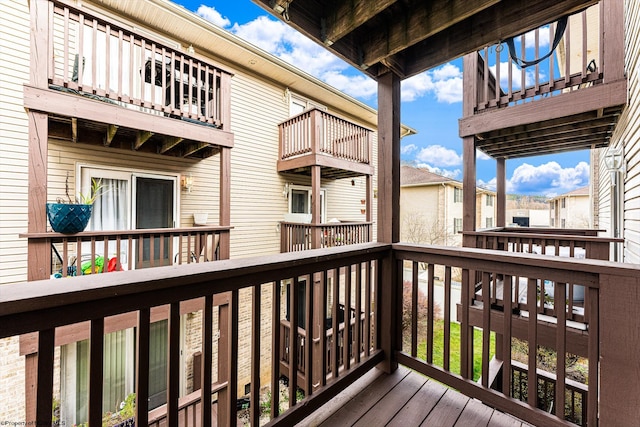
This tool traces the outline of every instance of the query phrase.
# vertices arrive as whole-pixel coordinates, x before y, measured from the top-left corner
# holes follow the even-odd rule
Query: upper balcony
[[[507,43],[491,46],[464,57],[464,113],[459,125],[460,137],[475,137],[476,147],[494,158],[514,158],[607,146],[613,129],[627,101],[627,85],[624,69],[624,48],[620,30],[623,26],[621,6],[613,2],[601,8],[599,4],[569,16],[565,30],[562,19],[512,39],[512,49]],[[556,49],[553,40],[559,41]]]
[[[216,153],[220,147],[232,147],[234,138],[230,131],[230,84],[231,74],[182,46],[178,42],[160,41],[131,29],[128,25],[91,15],[64,2],[51,1],[34,8],[39,32],[35,32],[33,44],[47,48],[43,66],[35,68],[31,84],[24,86],[24,104],[29,110],[48,113],[50,122],[50,135],[68,141],[91,140],[100,145],[188,158],[206,158]]]
[[[356,124],[321,110],[313,108],[289,119],[279,125],[280,133],[278,172],[286,172],[310,175],[311,166],[321,166],[323,177],[336,179],[368,175],[373,175],[372,154],[372,131]]]

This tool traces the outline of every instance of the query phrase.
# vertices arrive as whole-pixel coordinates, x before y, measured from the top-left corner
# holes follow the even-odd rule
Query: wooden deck
[[[510,416],[498,411],[405,367],[399,367],[397,371],[388,375],[377,369],[371,371],[353,384],[321,409],[305,420],[301,425],[310,426],[396,426],[400,427],[415,426],[461,427],[466,426],[517,427],[530,425]]]

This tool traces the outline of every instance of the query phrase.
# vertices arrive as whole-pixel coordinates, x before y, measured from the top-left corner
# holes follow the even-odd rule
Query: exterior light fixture
[[[604,158],[605,165],[607,169],[611,172],[617,172],[624,171],[624,156],[622,150],[619,148],[610,148]]]
[[[182,188],[185,190],[189,193],[191,193],[191,189],[192,189],[194,184],[194,180],[192,174],[190,173],[182,176],[181,183]]]

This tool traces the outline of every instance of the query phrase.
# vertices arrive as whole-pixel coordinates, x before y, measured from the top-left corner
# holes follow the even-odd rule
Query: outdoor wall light
[[[190,173],[182,176],[181,182],[182,188],[188,192],[189,193],[191,193],[191,189],[192,189],[194,184],[194,180],[192,174]]]
[[[294,184],[288,182],[284,184],[283,192],[282,193],[284,198],[287,199],[288,199],[289,196],[290,186]]]
[[[619,148],[610,148],[604,158],[606,168],[610,171],[615,172],[624,171],[624,156],[622,150]]]

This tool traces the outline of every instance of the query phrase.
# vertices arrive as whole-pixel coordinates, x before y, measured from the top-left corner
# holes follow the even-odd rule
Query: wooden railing
[[[584,402],[587,425],[597,425],[600,347],[599,310],[601,279],[596,269],[586,267],[594,260],[579,260],[530,254],[518,254],[463,248],[458,255],[439,247],[414,247],[394,244],[395,256],[410,290],[403,293],[412,323],[404,329],[405,345],[398,357],[399,362],[479,399],[535,425],[564,425],[567,383],[565,363],[557,363],[555,388],[563,393],[555,392],[552,416],[538,410],[538,382],[537,363],[539,346],[554,349],[559,361],[576,354],[588,363],[587,383],[583,388],[587,397]],[[509,399],[512,388],[512,376],[503,373],[512,371],[512,337],[526,342],[528,351],[527,370],[530,380],[527,385],[527,398],[525,407]],[[586,299],[580,320],[571,322],[574,311],[571,300],[566,303],[567,289],[578,285],[583,286]],[[502,289],[504,301],[515,301],[519,292],[523,291],[529,304],[496,305],[493,290],[498,279],[507,284]],[[495,392],[491,387],[496,374],[489,369],[494,356],[501,361],[503,374]],[[540,301],[539,286],[546,282],[556,285],[551,298]],[[482,277],[482,305],[475,297],[474,277]],[[452,334],[452,307],[456,306],[460,335]],[[419,304],[420,295],[440,295],[428,300],[426,309]],[[442,341],[434,339],[436,328],[443,328]],[[474,337],[480,334],[480,348],[474,348]],[[460,355],[460,363],[455,365],[451,361],[454,354]],[[555,301],[562,301],[562,309],[558,310]],[[541,315],[542,305],[548,309]],[[523,281],[524,289],[517,287]],[[418,333],[420,327],[426,332]]]
[[[147,229],[108,231],[90,231],[69,235],[58,233],[26,233],[19,236],[28,238],[30,242],[49,242],[53,253],[51,271],[52,277],[62,277],[171,265],[197,263],[220,260],[221,235],[228,236],[222,241],[227,242],[231,227],[209,226],[205,227]]]
[[[565,409],[568,403],[565,392],[571,385],[564,362],[556,365],[552,414],[539,409],[537,353],[542,346],[554,351],[559,361],[576,356],[584,359],[587,367],[582,402],[587,426],[626,425],[637,419],[638,384],[627,379],[639,372],[633,355],[640,351],[639,320],[630,314],[639,303],[640,267],[603,261],[465,248],[369,243],[299,253],[132,271],[126,274],[94,275],[59,281],[54,287],[49,280],[5,285],[0,296],[0,338],[35,332],[38,336],[37,385],[33,387],[37,411],[34,418],[44,425],[51,422],[57,328],[82,322],[91,324],[89,379],[89,423],[99,425],[102,417],[103,337],[110,316],[132,312],[137,314],[136,384],[148,384],[148,365],[150,309],[161,305],[167,309],[169,318],[167,425],[179,425],[180,329],[179,316],[181,305],[199,298],[202,302],[202,394],[209,403],[217,390],[218,425],[236,425],[236,401],[228,397],[238,395],[239,290],[250,290],[251,302],[242,302],[251,312],[250,356],[251,360],[250,424],[259,425],[261,415],[260,392],[264,385],[272,391],[269,417],[290,426],[297,423],[380,362],[402,364],[533,425],[566,426]],[[474,302],[473,279],[479,275],[487,284],[498,278],[509,284],[514,276],[526,278],[527,300],[536,302],[538,283],[547,280],[555,285],[550,315],[539,315],[536,305],[505,308]],[[281,321],[287,304],[291,330],[299,330],[299,305],[303,300],[305,308],[305,337],[314,337],[321,349],[316,358],[309,347],[289,353],[289,409],[280,413],[280,352]],[[340,336],[337,312],[340,304],[364,313],[365,328],[355,328],[353,341],[371,343],[349,355],[349,334],[342,334],[342,365],[339,370],[338,340],[329,341],[326,334],[313,329],[314,312],[323,320],[332,311],[332,337]],[[524,341],[528,350],[526,403],[512,397],[513,375],[498,375],[490,370],[494,360],[500,361],[502,372],[513,372],[512,338]],[[220,335],[228,345],[221,347],[225,361],[217,372],[217,383],[212,386],[212,307],[216,297],[226,297],[229,319],[220,324]],[[568,285],[585,286],[584,319],[570,323],[565,298]],[[138,410],[136,425],[148,425],[147,387],[136,387]],[[297,368],[304,357],[306,396],[300,406]],[[187,418],[206,427],[211,424],[210,404],[200,406],[202,414]],[[266,354],[271,355],[270,372],[265,372],[258,361]],[[514,286],[504,286],[504,300],[513,301]],[[269,328],[271,348],[261,338],[264,327]],[[289,334],[289,348],[297,348],[297,334]],[[490,285],[483,288],[483,301],[490,301]],[[310,381],[318,374],[320,383],[317,393]],[[304,298],[300,296],[301,282],[307,283]],[[328,371],[327,354],[335,365]],[[429,297],[425,304],[420,298],[420,291]],[[263,289],[272,296],[264,300]],[[440,323],[444,333],[435,333]],[[404,318],[411,319],[403,330]]]
[[[356,356],[354,349],[356,334],[360,339],[359,353],[372,344],[367,345],[367,339],[371,339],[372,333],[366,334],[367,322],[371,325],[368,317],[361,313],[357,335],[355,331],[356,322],[354,317],[350,316],[349,327],[349,337],[345,340],[344,334],[345,326],[344,318],[338,317],[338,324],[337,347],[334,351],[334,331],[332,318],[327,319],[329,323],[325,331],[327,343],[324,359],[326,363],[325,369],[328,380],[331,376],[334,369],[343,369],[345,356],[344,347],[348,341],[348,357],[352,362]],[[284,375],[288,377],[292,339],[290,335],[290,322],[282,319],[280,331],[280,343],[281,369],[286,371]],[[298,357],[297,373],[299,382],[304,392],[309,393],[303,387],[306,383],[305,355],[307,342],[305,329],[299,327],[295,350]],[[319,352],[319,340],[314,340],[311,351],[313,359],[323,359]],[[352,314],[356,312],[354,306],[348,311]],[[344,306],[340,305],[339,309],[344,313]],[[335,350],[336,358],[332,357]]]
[[[536,228],[501,228],[478,231],[463,231],[465,246],[486,249],[493,249],[514,252],[535,253],[557,256],[609,260],[611,246],[623,241],[622,239],[602,237],[597,237],[597,230],[580,229],[574,230],[570,229]]]
[[[565,386],[565,419],[575,424],[582,426],[586,426],[588,393],[587,386],[581,383],[567,379]],[[556,383],[556,375],[537,369],[537,378],[538,408],[546,412],[552,412],[555,403]],[[511,363],[511,396],[522,401],[527,401],[528,397],[528,372],[527,365],[513,361]]]
[[[593,7],[570,16],[563,38],[557,49],[561,53],[564,63],[560,63],[556,52],[537,64],[525,68],[517,64],[511,57],[506,44],[490,46],[478,52],[478,78],[479,85],[475,105],[475,113],[494,108],[501,108],[511,105],[516,105],[549,96],[556,96],[568,91],[573,91],[593,85],[602,83],[603,76],[606,71],[603,65],[603,52],[605,41],[599,16],[593,8],[598,6]],[[556,31],[557,24],[553,23],[536,29],[514,40],[514,46],[517,57],[532,62],[544,56],[552,46]],[[577,56],[571,49],[571,39],[583,41],[579,45],[580,52]]]
[[[306,154],[323,154],[338,158],[360,163],[369,164],[372,156],[372,131],[368,129],[318,109],[311,109],[289,119],[279,125],[280,131],[280,159],[284,160]]]
[[[312,241],[312,233],[317,230],[320,232],[320,247],[323,248],[370,242],[372,237],[371,222],[356,222],[313,224],[284,222],[280,223],[281,239],[281,252],[291,252],[308,250],[313,248]]]
[[[149,382],[149,328],[154,308],[161,306],[168,310],[168,363],[166,419],[167,425],[211,425],[212,417],[211,405],[199,405],[200,415],[186,415],[179,401],[180,353],[180,306],[199,299],[203,317],[202,336],[201,396],[212,403],[212,395],[217,394],[218,425],[235,425],[237,416],[236,399],[238,388],[239,290],[250,290],[251,301],[243,301],[243,307],[250,307],[253,326],[250,341],[251,372],[250,423],[257,426],[261,417],[286,417],[281,412],[279,331],[284,305],[289,305],[291,328],[298,330],[299,286],[302,280],[307,280],[305,336],[315,336],[310,318],[315,306],[324,319],[328,311],[337,313],[340,297],[345,304],[365,313],[365,330],[355,330],[356,339],[372,343],[358,352],[342,355],[345,362],[328,377],[323,362],[317,366],[312,360],[313,354],[305,349],[304,357],[308,381],[316,374],[323,379],[320,386],[324,391],[314,399],[311,384],[306,384],[308,402],[300,407],[297,391],[301,386],[295,376],[298,354],[290,354],[291,369],[289,373],[287,422],[294,424],[316,407],[329,400],[343,388],[380,363],[382,355],[377,346],[377,321],[379,314],[377,275],[379,260],[390,255],[390,246],[381,244],[362,245],[239,260],[223,260],[213,263],[196,263],[179,267],[163,267],[119,273],[83,276],[70,280],[60,280],[54,287],[49,280],[6,285],[0,297],[0,338],[35,332],[37,336],[37,391],[33,394],[36,404],[35,418],[46,424],[51,422],[55,347],[58,339],[55,329],[82,322],[90,323],[89,402],[88,417],[89,425],[100,425],[102,416],[103,362],[103,336],[112,316],[132,312],[137,313],[136,379],[137,425],[149,425],[148,388],[143,386]],[[227,344],[218,348],[222,356],[217,373],[212,372],[213,305],[218,297],[229,301],[224,307],[229,317],[220,323],[220,337]],[[338,343],[321,334],[317,339],[323,355],[330,346],[334,356],[338,354]],[[270,411],[262,413],[260,392],[265,388],[272,390]],[[269,318],[271,341],[263,342],[259,325],[264,324],[263,315]],[[260,363],[261,353],[271,355],[271,365],[266,373]],[[284,287],[289,287],[289,301],[282,298]],[[264,300],[262,289],[269,289],[271,297]],[[338,336],[338,324],[333,324],[333,336]],[[260,311],[262,307],[270,307],[266,313]],[[269,376],[267,384],[260,381]],[[192,401],[187,406],[196,408]]]
[[[51,88],[67,91],[155,114],[187,119],[227,129],[230,105],[229,91],[231,74],[184,52],[176,42],[173,46],[133,32],[117,24],[76,9],[66,3],[53,2],[49,3],[52,11],[50,32],[48,36],[50,59],[48,66],[48,79]]]

